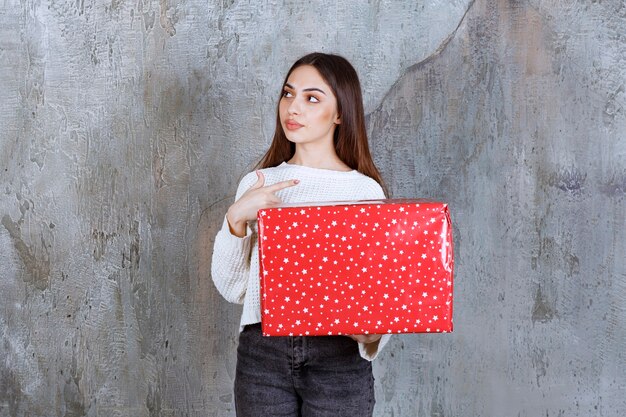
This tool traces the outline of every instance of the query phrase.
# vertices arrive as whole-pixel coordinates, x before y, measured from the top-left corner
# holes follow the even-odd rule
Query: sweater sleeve
[[[378,355],[391,338],[391,334],[384,334],[377,342],[366,344],[362,343],[358,343],[361,357],[369,361],[373,361]],[[385,199],[386,197],[382,187],[375,181],[371,179],[366,190],[364,190],[364,198],[369,199]]]
[[[361,357],[369,361],[373,361],[378,355],[382,351],[383,347],[387,344],[391,337],[391,334],[383,334],[377,342],[366,344],[362,343],[358,343]]]
[[[247,224],[246,229],[246,234],[243,238],[233,235],[230,231],[226,215],[224,215],[222,226],[215,238],[211,266],[211,275],[216,288],[227,301],[243,305],[250,272],[251,251],[253,246],[254,232]],[[246,174],[239,184],[234,201],[238,201],[242,194],[250,188],[255,183],[255,174]]]

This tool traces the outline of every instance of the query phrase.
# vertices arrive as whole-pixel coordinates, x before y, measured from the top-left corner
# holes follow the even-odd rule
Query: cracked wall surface
[[[626,415],[626,326],[626,5],[624,1],[559,2],[535,0],[284,2],[138,0],[133,2],[7,0],[0,7],[0,416],[234,416],[232,389],[240,308],[221,299],[210,280],[212,242],[239,181],[268,146],[274,127],[276,98],[285,72],[296,57],[313,50],[341,53],[353,62],[362,80],[372,152],[393,197],[428,197],[450,203],[455,239],[455,331],[448,335],[406,335],[395,337],[375,362],[377,416],[616,416]]]

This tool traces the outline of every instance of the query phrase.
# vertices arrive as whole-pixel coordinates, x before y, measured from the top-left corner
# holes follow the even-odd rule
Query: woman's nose
[[[289,114],[299,114],[300,112],[300,104],[298,99],[297,97],[292,100],[291,101],[287,109]]]

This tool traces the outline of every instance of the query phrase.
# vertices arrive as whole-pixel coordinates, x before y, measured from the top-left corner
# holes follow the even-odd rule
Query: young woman
[[[246,175],[239,184],[234,203],[227,211],[222,228],[216,236],[212,261],[212,278],[219,292],[230,302],[243,303],[235,381],[235,401],[237,416],[300,416],[304,417],[333,416],[371,416],[374,404],[374,390],[371,362],[387,342],[389,335],[318,336],[302,337],[265,337],[261,336],[256,216],[259,209],[283,203],[315,202],[385,198],[381,177],[371,158],[366,134],[360,84],[355,70],[345,58],[335,55],[312,52],[295,62],[286,76],[278,106],[276,128],[271,146],[257,166],[258,170]]]

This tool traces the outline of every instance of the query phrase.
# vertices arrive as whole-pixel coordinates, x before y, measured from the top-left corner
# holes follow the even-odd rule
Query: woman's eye
[[[313,96],[309,96],[308,100],[311,102],[316,103],[320,102],[319,101],[317,97]]]
[[[290,97],[292,96],[290,92],[285,90],[284,90],[282,94],[283,97]]]

